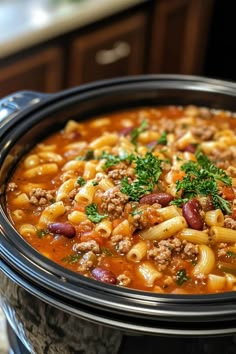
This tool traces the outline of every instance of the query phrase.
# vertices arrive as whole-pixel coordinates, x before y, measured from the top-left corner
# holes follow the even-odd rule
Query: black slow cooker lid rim
[[[1,121],[1,133],[5,133],[14,126],[18,124],[22,124],[22,120],[27,120],[28,117],[41,111],[50,106],[50,112],[57,105],[71,104],[67,100],[76,98],[80,99],[79,95],[81,94],[81,98],[86,95],[95,91],[101,90],[109,88],[110,93],[113,89],[117,90],[118,88],[121,90],[130,88],[129,85],[131,85],[133,90],[140,85],[148,84],[151,90],[153,84],[156,88],[169,89],[199,90],[208,91],[212,92],[213,87],[215,92],[228,94],[236,96],[236,83],[228,81],[219,80],[217,79],[199,76],[189,75],[157,74],[152,74],[150,75],[138,75],[130,77],[121,77],[113,79],[103,80],[91,83],[84,84],[77,87],[70,88],[53,94],[48,94],[47,97],[35,105],[25,108],[21,111],[17,112],[12,119]],[[6,128],[4,125],[4,121],[6,121]]]

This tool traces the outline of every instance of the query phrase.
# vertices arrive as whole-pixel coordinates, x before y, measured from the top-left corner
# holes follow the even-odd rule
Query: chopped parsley
[[[82,177],[78,177],[77,182],[81,187],[85,185],[86,183],[85,179]]]
[[[107,256],[113,256],[113,254],[111,250],[107,248],[103,247],[101,249],[101,253],[106,255]]]
[[[176,181],[176,191],[178,192],[182,190],[182,194],[183,198],[179,198],[173,201],[172,200],[172,204],[181,205],[194,197],[198,195],[203,196],[211,196],[214,207],[220,209],[227,214],[231,214],[230,203],[219,195],[217,183],[219,181],[223,183],[227,186],[231,186],[232,182],[231,178],[227,175],[225,171],[219,168],[212,163],[201,151],[197,151],[197,153],[195,154],[197,161],[189,161],[183,164],[181,168],[186,174],[182,180]]]
[[[163,161],[154,156],[151,152],[147,152],[144,158],[137,155],[135,162],[136,164],[135,171],[137,179],[130,183],[127,177],[123,178],[121,181],[121,192],[129,196],[130,200],[138,201],[140,197],[153,191],[154,187],[157,183],[162,172],[161,165]]]
[[[61,261],[66,263],[73,264],[78,262],[82,256],[82,254],[71,254],[67,256],[62,259]]]
[[[40,229],[36,231],[36,233],[38,237],[38,238],[42,238],[46,235],[48,234],[48,230],[47,230]]]
[[[107,217],[107,215],[106,214],[102,215],[98,213],[98,208],[96,204],[94,203],[92,203],[87,206],[86,206],[85,210],[86,214],[87,215],[89,220],[95,223],[97,223],[101,221],[103,219]]]
[[[176,283],[180,286],[181,286],[186,282],[191,279],[189,278],[191,277],[187,276],[186,271],[184,268],[182,269],[180,269],[176,274]]]
[[[96,181],[92,181],[92,185],[95,186],[97,186],[99,183]]]
[[[146,130],[148,126],[148,124],[146,120],[143,120],[141,123],[141,125],[139,127],[135,128],[131,131],[131,141],[136,147],[137,145],[137,140],[140,134]]]
[[[94,151],[92,150],[88,150],[85,154],[84,156],[78,156],[74,159],[78,160],[87,161],[94,159]]]
[[[236,258],[236,253],[232,251],[227,251],[227,254],[229,257]]]
[[[104,171],[105,170],[119,163],[124,161],[129,163],[129,164],[133,162],[135,159],[135,155],[133,154],[127,155],[125,152],[122,157],[117,155],[113,155],[109,153],[105,152],[103,152],[99,159],[105,159],[106,161],[103,166]]]
[[[158,140],[157,139],[157,144],[163,145],[167,145],[167,133],[165,132],[163,132]]]
[[[106,161],[103,166],[104,171],[105,170],[115,165],[120,163],[121,162],[121,158],[119,156],[110,154],[111,153],[103,152],[101,156],[100,155],[100,159],[106,159]]]

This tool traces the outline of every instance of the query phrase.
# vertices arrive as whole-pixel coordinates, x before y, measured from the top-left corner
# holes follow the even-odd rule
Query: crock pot
[[[9,176],[19,160],[32,146],[54,131],[58,130],[71,118],[81,120],[114,111],[143,106],[174,105],[186,105],[191,104],[212,108],[236,111],[236,84],[212,79],[191,76],[151,75],[102,81],[82,86],[51,95],[32,92],[18,92],[0,100],[0,182],[1,190],[0,209],[0,285],[1,305],[9,323],[31,353],[44,353],[117,354],[124,334],[139,336],[147,335],[160,336],[202,337],[232,335],[236,332],[236,292],[232,292],[208,295],[173,295],[148,293],[106,284],[81,276],[63,268],[38,253],[16,232],[8,219],[5,206],[4,189]]]

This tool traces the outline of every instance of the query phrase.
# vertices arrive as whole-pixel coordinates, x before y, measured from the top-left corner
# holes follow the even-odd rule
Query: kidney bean
[[[76,232],[75,227],[68,223],[62,223],[58,222],[56,223],[52,223],[48,224],[48,229],[51,233],[56,234],[62,235],[68,238],[72,238],[75,236]]]
[[[120,131],[119,132],[120,137],[121,136],[125,136],[129,135],[129,133],[135,128],[133,127],[127,127],[125,128]]]
[[[166,206],[173,200],[173,196],[168,193],[158,192],[160,193],[154,193],[146,195],[140,198],[139,202],[142,204],[151,204],[158,203],[162,205],[162,206]]]
[[[190,143],[185,147],[184,151],[192,153],[195,153],[197,148],[198,147],[194,144]]]
[[[95,279],[100,281],[104,283],[112,284],[116,284],[117,282],[116,276],[110,271],[102,268],[97,267],[93,269],[92,272],[91,272]]]
[[[154,141],[149,142],[146,146],[148,146],[146,147],[150,149],[156,146],[157,145],[157,141],[156,140]]]
[[[203,222],[199,210],[200,206],[199,202],[195,199],[191,199],[191,200],[184,204],[183,207],[183,215],[187,222],[190,227],[197,230],[202,230],[203,228]]]

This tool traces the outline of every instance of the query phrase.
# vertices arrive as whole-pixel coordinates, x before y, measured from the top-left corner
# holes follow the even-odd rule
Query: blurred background
[[[201,75],[211,77],[232,80],[236,80],[235,58],[236,54],[236,44],[232,37],[234,30],[234,1],[226,0],[83,0],[0,0],[0,97],[19,90],[33,90],[45,92],[53,92],[85,83],[97,80],[128,75],[166,73]]]

